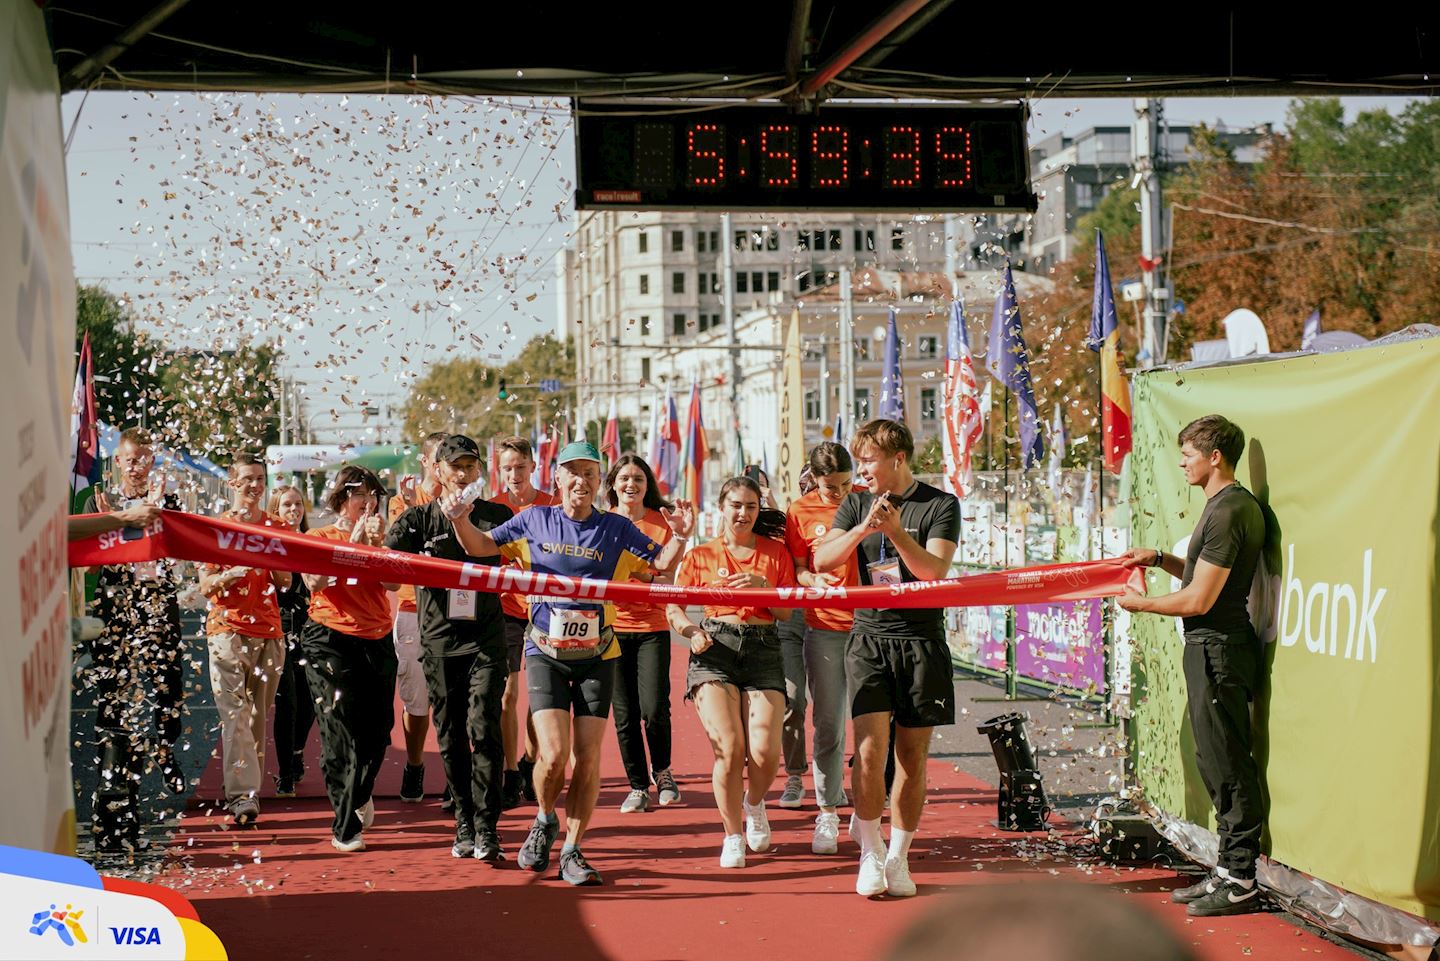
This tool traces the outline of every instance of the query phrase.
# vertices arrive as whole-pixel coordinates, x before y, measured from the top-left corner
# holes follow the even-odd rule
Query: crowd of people
[[[563,832],[557,874],[574,886],[603,883],[581,848],[600,796],[600,760],[611,714],[629,788],[619,812],[633,814],[683,800],[672,765],[671,635],[689,648],[683,695],[713,748],[712,787],[721,828],[720,868],[737,869],[772,845],[767,806],[782,764],[787,777],[777,803],[790,808],[803,804],[806,706],[811,707],[815,854],[839,854],[840,808],[852,805],[848,834],[859,854],[855,890],[864,897],[915,895],[908,854],[924,812],[927,764],[933,728],[955,723],[955,697],[942,608],[796,611],[717,598],[698,612],[684,606],[406,586],[357,569],[354,578],[201,564],[211,687],[219,718],[224,801],[234,825],[258,822],[270,709],[274,706],[275,795],[293,796],[302,777],[308,731],[317,725],[335,851],[361,852],[375,815],[375,783],[390,744],[398,693],[406,755],[399,798],[412,803],[424,798],[424,747],[432,716],[455,826],[451,855],[494,863],[507,858],[500,812],[533,802],[538,813],[515,854],[521,869],[545,873]],[[520,436],[496,443],[504,490],[485,501],[472,496],[482,469],[481,445],[463,434],[432,433],[421,441],[422,477],[402,480],[393,498],[376,473],[352,463],[335,473],[313,528],[305,494],[291,485],[266,493],[266,465],[255,455],[239,454],[229,463],[230,521],[433,557],[580,578],[730,589],[885,585],[947,578],[960,535],[957,497],[914,476],[914,439],[904,423],[881,419],[861,426],[848,447],[822,442],[809,454],[800,497],[780,511],[762,470],[748,470],[720,485],[718,535],[691,548],[698,504],[665,498],[648,463],[628,453],[603,470],[600,452],[582,438],[558,451],[554,494],[534,488],[534,451]],[[1244,435],[1219,417],[1181,433],[1186,476],[1212,499],[1188,559],[1145,548],[1129,552],[1126,564],[1162,566],[1187,584],[1172,600],[1126,595],[1123,607],[1185,617],[1198,654],[1185,653],[1201,767],[1220,814],[1222,863],[1216,875],[1176,895],[1196,913],[1251,911],[1260,821],[1245,709],[1254,689],[1242,600],[1263,534],[1252,496],[1233,482]],[[183,705],[179,564],[165,560],[101,568],[96,603],[105,623],[87,672],[96,694],[100,778],[93,825],[99,851],[139,844],[135,793],[139,758],[152,759],[171,793],[188,789],[177,755]],[[115,457],[118,485],[91,497],[76,533],[143,526],[176,501],[152,481],[153,446],[143,429],[125,430]],[[153,742],[130,687],[143,674],[153,689]],[[1226,662],[1225,678],[1206,677],[1203,655]],[[847,725],[855,732],[848,797],[845,782]],[[519,684],[526,685],[528,711],[519,713]]]

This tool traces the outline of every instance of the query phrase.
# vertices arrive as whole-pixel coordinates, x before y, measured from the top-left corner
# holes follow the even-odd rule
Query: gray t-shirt
[[[892,503],[898,499],[902,526],[909,535],[923,547],[933,538],[958,542],[960,523],[958,501],[954,495],[922,482],[916,482],[915,488],[904,499],[892,498]],[[880,609],[855,610],[854,630],[862,633],[887,636],[911,637],[924,640],[944,640],[944,608],[908,609]],[[864,523],[876,496],[867,490],[850,493],[839,507],[831,524],[831,529],[845,531]],[[882,533],[876,532],[862,540],[857,550],[861,583],[871,585],[869,564],[882,560],[896,560],[899,556],[893,544]],[[900,561],[900,570],[902,582],[912,582],[920,580]]]
[[[1222,489],[1208,500],[1189,543],[1181,586],[1188,586],[1193,578],[1197,561],[1204,560],[1230,572],[1212,608],[1204,614],[1182,618],[1186,643],[1225,642],[1254,642],[1256,638],[1247,607],[1247,600],[1265,543],[1266,529],[1263,511],[1257,499],[1237,482]]]

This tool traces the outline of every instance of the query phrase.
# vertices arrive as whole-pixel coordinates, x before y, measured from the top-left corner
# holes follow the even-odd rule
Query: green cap
[[[572,461],[581,460],[591,460],[598,463],[601,459],[598,451],[594,445],[586,441],[574,441],[563,447],[558,456],[557,463],[562,465]]]

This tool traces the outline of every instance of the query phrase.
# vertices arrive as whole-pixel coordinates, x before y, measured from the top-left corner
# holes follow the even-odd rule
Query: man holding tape
[[[573,753],[575,766],[566,800],[567,832],[560,860],[560,877],[574,885],[600,884],[602,875],[584,858],[579,846],[598,799],[600,755],[614,681],[614,661],[621,653],[612,628],[615,608],[609,602],[532,597],[525,652],[528,695],[539,747],[534,775],[539,813],[518,857],[521,868],[541,872],[547,868],[560,825],[555,808],[565,781],[566,763]],[[579,440],[560,450],[557,475],[558,506],[532,507],[487,533],[478,529],[449,495],[443,501],[464,551],[478,557],[500,553],[536,573],[603,580],[652,579],[654,569],[670,568],[694,529],[694,515],[689,503],[678,502],[674,510],[661,512],[675,536],[662,550],[625,516],[596,510],[593,502],[601,488],[600,455],[593,445]]]

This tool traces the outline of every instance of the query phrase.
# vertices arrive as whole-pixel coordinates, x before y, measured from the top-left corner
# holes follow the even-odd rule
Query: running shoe
[[[1170,892],[1170,898],[1173,903],[1188,904],[1198,900],[1214,891],[1215,887],[1219,882],[1219,878],[1214,873],[1202,878],[1199,882],[1183,888],[1175,889]]]
[[[1192,917],[1212,917],[1259,912],[1265,910],[1263,895],[1257,883],[1245,888],[1231,879],[1217,879],[1213,891],[1187,904],[1186,913]]]
[[[423,765],[414,765],[406,764],[403,771],[399,796],[401,801],[407,803],[417,803],[424,799],[424,777],[425,771]]]
[[[502,810],[510,810],[519,806],[522,802],[522,778],[517,770],[504,770],[502,778],[501,804]]]
[[[658,802],[662,807],[679,802],[682,796],[671,770],[668,768],[655,774],[654,781],[658,790]]]
[[[482,826],[476,832],[476,842],[474,850],[474,858],[491,864],[504,861],[504,855],[496,832],[492,827]]]
[[[822,812],[817,816],[811,845],[812,853],[825,855],[837,853],[838,847],[839,817],[838,813],[828,813]]]
[[[578,848],[572,848],[561,852],[559,877],[571,884],[578,886],[591,886],[603,884],[603,880],[600,874],[585,858]]]
[[[719,861],[721,869],[744,868],[746,864],[745,851],[745,841],[743,836],[739,834],[725,836]]]
[[[473,857],[476,851],[475,834],[474,828],[467,818],[457,818],[456,824],[455,839],[451,849],[451,855],[455,858],[466,858]]]
[[[647,811],[649,807],[649,796],[647,791],[632,789],[619,807],[620,813],[634,813]]]
[[[537,803],[537,796],[533,781],[533,775],[535,764],[532,759],[523,757],[516,763],[522,780],[522,794],[526,801],[533,803]]]
[[[375,811],[373,798],[357,808],[355,812],[361,823],[361,830],[368,830],[374,821]]]
[[[237,825],[243,826],[255,824],[258,820],[259,812],[259,804],[255,798],[246,796],[231,801],[228,806],[231,819]]]
[[[549,866],[551,849],[558,834],[559,826],[558,818],[550,822],[542,822],[537,818],[519,852],[517,860],[521,869],[542,872]]]
[[[273,778],[275,786],[275,797],[280,798],[292,798],[296,796],[295,778],[290,775],[277,775]]]
[[[354,838],[349,841],[343,841],[340,839],[332,836],[331,840],[331,844],[334,849],[343,853],[352,853],[365,850],[365,843],[362,834],[357,833]]]
[[[746,801],[742,801],[745,819],[745,833],[747,843],[751,851],[758,853],[768,850],[771,843],[771,830],[763,801],[758,805],[752,806]]]
[[[804,788],[802,775],[788,775],[785,787],[778,803],[780,807],[788,809],[797,809],[802,807],[804,799]]]
[[[888,895],[894,897],[910,897],[916,894],[916,886],[912,879],[909,871],[907,858],[886,858],[884,865],[884,878]]]
[[[868,852],[861,856],[855,892],[865,897],[873,897],[885,894],[887,889],[886,866],[885,860],[876,852]]]

